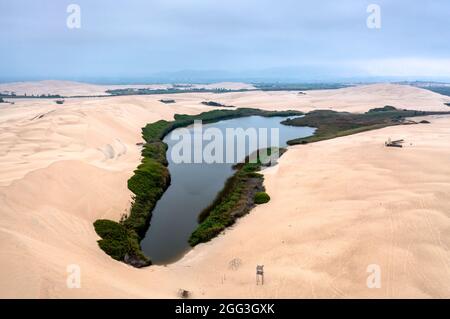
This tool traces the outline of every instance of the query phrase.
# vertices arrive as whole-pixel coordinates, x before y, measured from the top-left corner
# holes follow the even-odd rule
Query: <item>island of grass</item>
[[[221,103],[213,101],[204,101],[200,103],[207,106],[220,107],[233,107],[235,106],[221,104]]]
[[[413,124],[416,122],[408,121],[407,118],[430,115],[450,114],[450,112],[432,112],[409,110],[401,110],[391,106],[384,106],[386,107],[372,109],[365,113],[360,114],[344,112],[338,112],[330,110],[318,110],[307,113],[304,117],[300,117],[283,121],[282,123],[286,125],[315,127],[316,131],[314,135],[304,138],[295,139],[287,142],[289,145],[304,144],[354,134],[366,131],[396,125]]]
[[[173,121],[162,120],[146,125],[142,130],[142,136],[145,142],[142,149],[142,161],[135,171],[133,176],[128,180],[128,187],[133,194],[132,203],[128,216],[124,216],[119,222],[103,219],[94,222],[94,229],[101,238],[98,242],[101,249],[113,258],[139,268],[150,265],[151,261],[141,250],[140,243],[149,227],[152,213],[157,202],[170,184],[170,175],[167,167],[168,163],[166,157],[167,145],[163,142],[163,138],[174,129],[191,125],[196,120],[201,120],[205,123],[211,123],[223,120],[257,115],[266,117],[277,116],[290,116],[303,115],[297,111],[266,111],[248,108],[242,108],[234,110],[215,110],[195,115],[184,115],[176,114]]]
[[[177,102],[173,99],[160,99],[162,100],[158,100],[162,103],[167,104],[172,104]]]
[[[251,161],[249,156],[241,163],[234,165],[235,172],[227,181],[224,188],[217,196],[211,205],[202,211],[199,216],[199,224],[189,238],[189,245],[194,246],[200,243],[209,241],[235,222],[240,217],[248,213],[255,204],[260,204],[268,202],[271,199],[265,191],[263,184],[264,178],[258,171],[263,167],[273,164],[270,158],[276,158],[284,153],[287,149],[270,148],[263,150],[258,150],[256,156],[256,161]]]

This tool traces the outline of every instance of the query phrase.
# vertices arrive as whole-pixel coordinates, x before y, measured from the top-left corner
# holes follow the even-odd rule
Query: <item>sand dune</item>
[[[47,94],[66,96],[89,96],[108,95],[105,91],[109,90],[130,88],[143,89],[165,89],[172,88],[173,84],[135,84],[113,85],[102,85],[76,82],[72,81],[50,80],[45,80],[43,81],[6,83],[0,84],[0,92],[14,92],[18,95],[49,95]],[[221,82],[219,83],[191,85],[196,88],[215,89],[220,88],[232,90],[245,89],[254,89],[254,86],[250,84],[234,82]]]
[[[0,175],[0,185],[7,185],[13,180],[22,177],[28,172],[39,168],[43,168],[56,161],[69,160],[80,160],[96,166],[112,170],[120,170],[126,167],[132,170],[141,155],[136,143],[141,141],[141,134],[140,130],[145,124],[162,118],[171,119],[174,113],[198,113],[195,107],[187,108],[177,104],[170,108],[154,99],[127,97],[109,97],[100,99],[69,99],[62,107],[49,100],[30,99],[26,100],[17,100],[14,105],[6,104],[0,107],[0,154],[1,158]]]
[[[99,218],[118,219],[129,206],[130,194],[125,184],[139,160],[140,127],[161,118],[169,119],[176,113],[194,114],[211,108],[199,104],[206,99],[234,105],[278,109],[294,108],[301,110],[329,107],[339,110],[360,111],[388,104],[399,107],[432,110],[448,110],[443,104],[448,98],[425,90],[404,86],[381,84],[328,91],[311,91],[304,95],[288,92],[263,92],[214,94],[180,94],[172,96],[178,103],[168,105],[157,101],[164,96],[148,96],[71,99],[61,106],[49,100],[19,100],[13,105],[0,105],[0,296],[41,298],[162,297],[176,298],[179,287],[191,291],[193,297],[334,297],[450,297],[450,254],[448,250],[450,242],[450,117],[427,118],[432,124],[392,127],[305,146],[292,147],[281,159],[278,166],[265,171],[265,185],[272,198],[270,202],[255,209],[224,234],[206,244],[199,245],[178,262],[170,265],[136,269],[113,260],[98,248],[92,222]],[[374,263],[381,267],[381,289],[368,289],[366,267]],[[67,288],[67,265],[76,264],[81,267],[81,289]],[[266,285],[256,287],[254,275],[256,264],[265,264]],[[386,149],[383,144],[388,137],[406,139],[404,149]],[[231,260],[238,260],[238,269],[230,268]]]
[[[410,109],[443,110],[448,110],[444,103],[449,102],[450,98],[430,91],[410,86],[389,84],[374,84],[334,90],[326,90],[304,91],[303,95],[295,91],[255,92],[250,94],[245,92],[222,94],[214,99],[226,105],[231,105],[277,109],[285,109],[290,108],[306,110],[307,111],[315,109],[330,109],[354,112],[364,112],[372,108],[390,105],[400,108]]]

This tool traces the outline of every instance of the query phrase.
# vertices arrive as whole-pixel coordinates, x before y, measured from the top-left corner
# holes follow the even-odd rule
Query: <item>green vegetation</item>
[[[104,92],[113,95],[142,95],[165,94],[190,93],[219,93],[240,92],[244,92],[260,90],[265,91],[303,91],[312,90],[335,89],[349,87],[349,84],[333,83],[259,83],[253,84],[256,89],[234,89],[216,88],[212,89],[202,88],[196,88],[191,85],[175,85],[171,88],[163,89],[139,88],[135,88],[113,89]]]
[[[149,124],[146,125],[142,130],[142,135],[144,140],[148,143],[150,143],[156,141],[161,141],[168,132],[169,128],[170,128],[171,122],[170,122],[163,120],[159,120],[159,121]]]
[[[223,120],[243,117],[252,116],[261,116],[265,117],[280,116],[280,117],[287,116],[298,116],[303,114],[302,112],[290,110],[286,111],[266,111],[258,109],[250,108],[239,108],[234,110],[219,109],[201,113],[197,115],[175,115],[175,121],[174,125],[178,127],[183,126],[187,123],[189,125],[193,124],[195,120],[201,120],[205,123],[210,123],[217,122]]]
[[[98,241],[101,248],[109,255],[113,258],[117,260],[123,260],[125,255],[128,253],[128,233],[125,227],[120,224],[113,221],[101,219],[94,222],[94,226],[97,233],[102,239]]]
[[[398,110],[396,108],[392,106],[386,105],[386,106],[379,108],[374,108],[368,111],[368,113],[385,112],[394,111]]]
[[[259,192],[255,194],[254,199],[255,204],[261,204],[266,203],[270,201],[270,196],[265,192]]]
[[[173,99],[160,99],[162,100],[158,100],[163,103],[168,104],[176,103],[177,102]]]
[[[267,152],[258,151],[256,163],[250,162],[248,156],[244,162],[235,165],[236,172],[227,181],[223,190],[217,196],[213,203],[200,214],[199,219],[199,224],[189,239],[189,245],[194,246],[200,243],[209,241],[225,229],[234,223],[236,219],[248,213],[253,206],[257,203],[255,199],[259,200],[261,196],[256,194],[264,194],[268,196],[264,191],[263,180],[263,175],[257,173],[266,162],[263,156],[271,156],[273,151],[278,151],[280,155],[284,153],[286,149],[268,149]]]
[[[288,145],[303,144],[359,133],[365,131],[382,128],[388,126],[406,124],[412,124],[406,120],[406,118],[418,116],[441,114],[449,114],[449,112],[430,112],[407,110],[400,110],[387,105],[386,107],[374,109],[362,114],[358,114],[345,112],[339,112],[328,110],[318,110],[307,113],[305,116],[293,119],[288,119],[282,122],[283,124],[297,126],[304,126],[315,127],[316,131],[314,135],[309,137],[296,139],[288,141]]]
[[[205,123],[210,123],[228,119],[255,115],[266,116],[290,116],[301,115],[301,112],[293,111],[278,112],[274,111],[265,111],[247,108],[232,110],[215,110],[194,115],[183,115],[177,114],[174,121],[161,120],[147,125],[142,129],[142,136],[145,141],[141,153],[143,158],[141,163],[134,172],[133,176],[128,180],[128,187],[134,195],[128,217],[124,215],[119,223],[108,220],[97,220],[94,224],[95,231],[102,238],[98,242],[101,249],[113,258],[117,260],[123,261],[136,267],[143,267],[151,264],[149,258],[145,256],[141,249],[140,244],[149,226],[153,210],[157,202],[170,184],[170,175],[167,167],[168,163],[166,157],[167,145],[163,142],[163,138],[174,129],[191,125],[196,120],[201,120]],[[229,182],[229,189],[237,193],[228,204],[232,205],[238,194],[247,194],[253,200],[254,193],[262,188],[262,176],[253,172],[259,169],[260,164],[247,164],[237,171],[242,172],[236,177],[235,182]],[[227,218],[237,218],[233,215],[221,220],[220,224],[228,225],[230,221],[226,221]],[[216,233],[209,228],[210,234]]]
[[[221,107],[225,105],[222,104],[217,102],[211,101],[204,101],[200,103],[207,106]]]
[[[317,90],[332,89],[336,89],[348,87],[352,85],[337,83],[260,83],[256,84],[252,84],[258,89],[264,91],[300,91]]]
[[[434,86],[420,86],[421,88],[426,89],[433,92],[448,96],[450,96],[450,86],[448,85],[436,85]]]
[[[134,88],[114,89],[110,90],[106,90],[105,93],[117,96],[128,95],[145,95],[166,94],[189,93],[220,93],[235,92],[239,92],[252,91],[248,89],[240,89],[234,90],[230,89],[218,88],[211,89],[190,87],[180,86],[175,86],[172,88],[162,89],[140,88],[141,89]]]
[[[14,92],[9,92],[11,93],[0,93],[0,97],[13,98],[42,98],[49,99],[62,98],[64,97],[58,94],[48,94],[34,95],[36,94],[27,95],[26,93],[22,95],[18,95]]]
[[[162,120],[151,124],[146,125],[142,130],[143,139],[147,142],[143,145],[142,154],[143,158],[141,163],[134,172],[134,174],[128,181],[128,187],[134,194],[129,214],[129,216],[125,216],[119,223],[107,220],[98,220],[93,224],[98,235],[102,238],[99,242],[100,248],[113,258],[119,260],[124,261],[136,267],[143,267],[151,264],[151,262],[143,253],[140,247],[140,242],[144,236],[149,226],[152,211],[156,203],[170,184],[170,176],[167,167],[167,163],[166,154],[167,146],[162,140],[169,128],[170,122]]]
[[[204,101],[200,103],[207,106],[220,107],[235,107],[230,105],[225,105],[217,102],[211,101]]]
[[[95,221],[94,226],[95,230],[102,239],[98,241],[100,248],[113,258],[120,261],[129,259],[136,263],[135,265],[141,267],[150,264],[150,262],[142,253],[140,249],[138,237],[133,231],[128,229],[121,224],[113,221],[103,219]]]
[[[168,163],[166,157],[167,146],[165,143],[161,142],[151,142],[144,144],[144,145],[141,153],[144,158],[152,158],[154,159],[165,166],[167,166]]]

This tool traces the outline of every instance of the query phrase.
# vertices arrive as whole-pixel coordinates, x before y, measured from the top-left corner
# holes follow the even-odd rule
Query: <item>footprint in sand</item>
[[[117,138],[113,144],[107,144],[104,146],[97,149],[105,156],[104,161],[117,158],[127,153],[127,148],[125,144],[123,143],[118,139]]]

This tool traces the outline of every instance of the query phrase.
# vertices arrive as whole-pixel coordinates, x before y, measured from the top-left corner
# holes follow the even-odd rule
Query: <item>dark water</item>
[[[158,202],[153,212],[150,228],[141,243],[142,249],[154,264],[168,264],[181,258],[190,248],[187,240],[198,224],[197,219],[199,213],[211,203],[222,188],[227,179],[233,174],[232,163],[175,163],[172,158],[171,151],[178,140],[173,140],[174,135],[180,133],[182,129],[177,129],[170,133],[164,140],[168,145],[167,158],[169,162],[169,169],[171,177],[171,184]],[[278,128],[280,147],[286,146],[287,141],[296,138],[309,136],[314,133],[314,128],[286,126],[280,123],[286,117],[269,117],[252,116],[222,121],[211,124],[203,125],[203,130],[213,127],[219,129],[225,137],[227,128],[241,128],[245,130],[249,128],[267,128],[268,146],[273,146],[274,142],[270,141],[270,128]],[[251,147],[246,141],[245,156],[261,147]],[[185,135],[192,136],[194,129],[190,127],[184,129]],[[191,152],[193,153],[195,148],[192,142]],[[204,146],[210,141],[203,141]],[[203,149],[197,145],[196,150]],[[244,158],[239,158],[236,162]]]

